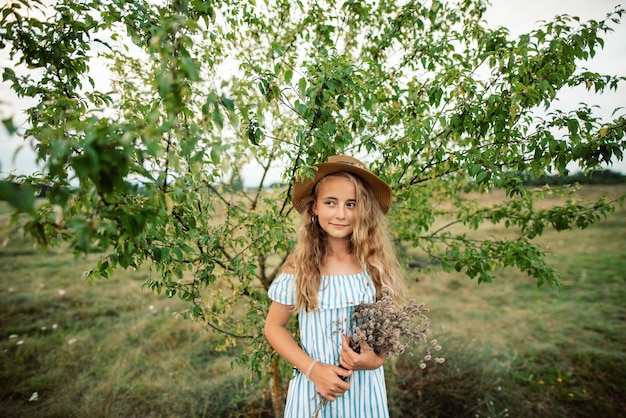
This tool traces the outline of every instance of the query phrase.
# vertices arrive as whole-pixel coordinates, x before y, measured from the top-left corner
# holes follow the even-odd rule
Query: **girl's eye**
[[[334,205],[334,202],[332,201],[326,201],[325,204],[331,206],[329,205]]]
[[[356,207],[356,203],[355,202],[351,202],[346,205],[350,208],[354,208]]]

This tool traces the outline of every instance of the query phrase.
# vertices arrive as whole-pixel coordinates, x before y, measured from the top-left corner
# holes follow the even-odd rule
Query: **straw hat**
[[[317,164],[314,179],[307,178],[303,180],[299,178],[293,188],[292,195],[292,201],[295,208],[300,214],[306,210],[307,204],[312,198],[312,192],[315,184],[327,175],[339,172],[349,172],[361,178],[369,187],[372,191],[382,210],[386,215],[391,205],[392,192],[390,186],[377,176],[371,173],[363,163],[355,158],[348,156],[331,156],[326,163]]]

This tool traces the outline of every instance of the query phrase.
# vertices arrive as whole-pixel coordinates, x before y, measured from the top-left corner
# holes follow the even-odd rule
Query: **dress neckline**
[[[332,278],[350,276],[362,276],[367,274],[367,271],[361,271],[356,273],[340,274],[322,274],[321,277],[324,278]]]
[[[340,274],[329,274],[331,275],[323,274],[320,276],[323,278],[332,278],[350,276],[360,276],[367,275],[368,271],[366,269],[365,271],[361,271],[356,273]],[[289,273],[283,272],[281,273],[287,276],[295,276],[295,273]]]

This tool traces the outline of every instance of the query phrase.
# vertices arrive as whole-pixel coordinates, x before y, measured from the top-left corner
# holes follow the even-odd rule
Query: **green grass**
[[[534,280],[515,270],[499,270],[493,283],[480,285],[460,274],[445,273],[434,269],[409,271],[412,295],[431,308],[432,335],[442,344],[446,363],[420,370],[411,355],[391,359],[385,364],[392,417],[561,417],[626,416],[626,401],[623,396],[626,385],[626,259],[626,210],[622,209],[593,227],[580,231],[548,232],[536,241],[550,252],[549,260],[562,274],[563,289],[536,288]],[[31,241],[9,227],[6,207],[0,209],[0,266],[0,417],[221,417],[272,416],[267,387],[244,383],[248,371],[240,366],[230,366],[238,351],[216,351],[215,336],[201,325],[175,315],[186,307],[182,302],[151,293],[141,287],[150,273],[149,269],[118,271],[113,278],[88,285],[84,273],[97,262],[97,255],[75,259],[65,248],[57,248],[44,255]],[[506,233],[492,226],[487,234]]]

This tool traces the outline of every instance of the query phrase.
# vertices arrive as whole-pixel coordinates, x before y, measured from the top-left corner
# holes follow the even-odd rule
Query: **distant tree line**
[[[577,184],[594,185],[605,185],[622,184],[626,183],[626,176],[621,173],[608,170],[593,170],[586,173],[582,172],[578,172],[574,174],[565,176],[559,175],[546,175],[539,177],[535,177],[528,174],[520,174],[521,177],[525,186],[535,186],[552,185],[556,186],[561,185]]]

